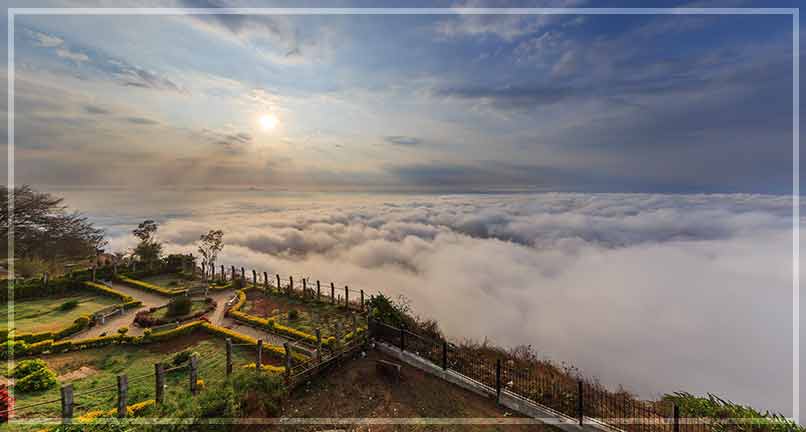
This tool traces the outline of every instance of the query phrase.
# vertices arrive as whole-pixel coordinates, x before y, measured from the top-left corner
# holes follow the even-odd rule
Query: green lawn
[[[129,382],[128,399],[130,404],[155,398],[154,363],[170,360],[173,353],[188,349],[199,354],[199,377],[207,388],[221,384],[225,378],[226,351],[224,339],[211,336],[200,331],[189,335],[158,344],[136,346],[130,345],[114,346],[53,355],[46,355],[42,357],[57,374],[61,384],[73,383],[76,403],[74,416],[78,417],[91,411],[112,409],[116,406],[117,394],[115,386],[117,374],[127,374]],[[166,374],[166,399],[189,397],[189,377],[187,369]],[[21,408],[25,406],[59,398],[61,393],[58,386],[37,394],[16,394],[17,401],[15,406]],[[29,418],[60,417],[60,403],[56,402],[17,412],[17,417]],[[236,346],[233,351],[234,367],[238,368],[254,360],[254,350]],[[114,387],[95,393],[86,393],[107,386]],[[0,431],[11,430],[7,427],[0,427]],[[19,430],[19,425],[12,430]]]
[[[204,300],[193,300],[191,303],[191,312],[185,316],[190,316],[199,312],[203,311],[207,306],[207,302]],[[152,313],[155,318],[162,319],[180,319],[183,317],[168,317],[168,306],[162,306]]]
[[[334,335],[337,322],[341,327],[343,335],[352,330],[352,322],[351,313],[341,307],[325,302],[316,302],[312,300],[304,301],[299,298],[278,294],[267,294],[262,290],[249,289],[247,293],[247,300],[241,310],[245,313],[263,318],[269,317],[274,319],[277,323],[311,334],[315,334],[315,329],[319,328],[323,337]],[[366,319],[357,313],[357,325],[362,328],[367,326]],[[288,314],[289,310],[297,310],[299,318],[289,321]]]
[[[26,333],[59,330],[72,324],[75,319],[83,315],[88,315],[106,307],[119,303],[119,299],[109,296],[100,295],[88,292],[78,292],[62,296],[55,296],[39,299],[18,300],[14,302],[14,326],[18,333]],[[0,308],[4,309],[0,315],[0,328],[8,328],[8,317],[6,312],[7,304],[2,304]],[[79,302],[78,306],[68,311],[59,310],[60,305],[71,300],[75,300]]]

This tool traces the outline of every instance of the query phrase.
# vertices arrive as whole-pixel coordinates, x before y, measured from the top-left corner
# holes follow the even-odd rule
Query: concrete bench
[[[401,365],[399,364],[383,360],[376,360],[376,370],[380,375],[386,376],[390,378],[396,383],[400,383],[401,369]]]

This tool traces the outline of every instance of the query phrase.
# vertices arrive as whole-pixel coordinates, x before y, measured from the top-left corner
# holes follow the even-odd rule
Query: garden
[[[117,375],[125,373],[128,377],[128,399],[129,405],[155,398],[155,393],[153,372],[155,363],[162,362],[167,370],[187,364],[192,353],[198,356],[198,382],[201,387],[212,387],[222,385],[226,372],[226,349],[224,338],[197,330],[165,341],[146,345],[114,345],[71,352],[45,355],[37,359],[19,359],[6,375],[5,382],[15,383],[15,406],[21,408],[43,402],[60,399],[60,385],[72,383],[76,395],[74,416],[79,417],[94,412],[115,409]],[[165,400],[187,398],[189,394],[188,369],[166,372]],[[15,413],[16,418],[60,417],[60,405],[58,401],[21,410]],[[233,369],[244,369],[254,362],[255,354],[254,346],[243,346],[236,342],[233,348]],[[263,355],[263,364],[278,366],[282,361],[275,357]],[[10,430],[5,427],[0,426],[0,430]]]
[[[340,326],[342,336],[347,336],[352,330],[354,315],[358,329],[366,329],[367,325],[366,318],[360,313],[347,311],[342,307],[326,302],[318,302],[266,291],[262,289],[252,288],[241,291],[243,293],[242,304],[236,304],[230,315],[237,319],[255,324],[261,324],[266,320],[266,326],[285,336],[309,342],[315,342],[310,338],[315,334],[316,328],[320,330],[322,339],[327,340],[336,337],[336,328]],[[293,331],[283,331],[289,328]]]
[[[137,313],[134,321],[138,326],[147,328],[169,323],[186,321],[198,318],[212,311],[216,308],[216,302],[211,298],[195,299],[185,296],[172,297],[166,305],[148,309]]]

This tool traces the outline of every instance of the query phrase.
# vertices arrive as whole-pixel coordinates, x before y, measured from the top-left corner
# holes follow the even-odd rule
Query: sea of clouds
[[[562,193],[499,195],[315,195],[250,192],[164,192],[132,199],[130,192],[65,192],[69,202],[109,230],[111,250],[121,250],[135,245],[129,231],[144,217],[160,220],[159,236],[171,251],[195,251],[194,242],[209,229],[223,228],[226,245],[218,263],[324,281],[363,290],[405,296],[419,316],[437,319],[448,337],[488,339],[504,346],[531,344],[543,358],[570,363],[612,387],[620,385],[647,398],[679,390],[698,393],[715,392],[731,399],[792,414],[792,200],[786,196],[726,195],[584,194]]]

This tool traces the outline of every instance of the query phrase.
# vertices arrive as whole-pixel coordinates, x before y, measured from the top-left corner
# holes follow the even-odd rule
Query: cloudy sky
[[[223,185],[288,188],[447,190],[516,189],[591,191],[740,192],[787,193],[791,190],[792,138],[792,16],[465,16],[262,16],[214,15],[206,16],[21,16],[15,18],[16,78],[16,173],[18,182],[65,185]],[[140,2],[132,5],[184,7],[249,6],[255,3],[217,0],[184,0],[175,2]],[[547,3],[437,2],[434,6],[585,6],[585,1],[567,0]],[[70,7],[79,3],[67,1],[36,4]],[[747,6],[753,3],[731,2],[720,6]],[[327,6],[367,6],[338,2]],[[665,1],[657,6],[686,5]]]
[[[15,181],[56,192],[108,231],[111,251],[132,247],[131,229],[145,218],[157,218],[168,251],[192,251],[200,234],[217,227],[225,230],[224,264],[326,280],[373,292],[405,295],[422,316],[438,319],[450,337],[490,338],[504,345],[532,344],[544,358],[572,363],[611,386],[622,385],[646,398],[673,391],[712,392],[766,409],[792,414],[792,89],[792,16],[596,16],[455,15],[389,16],[16,16],[15,21]],[[648,2],[490,2],[449,0],[427,6],[649,6]],[[256,5],[245,0],[129,2],[133,6],[203,7]],[[795,2],[659,2],[652,6],[796,6]],[[380,6],[375,2],[277,2],[276,6]],[[76,6],[79,2],[35,2],[43,6]],[[107,6],[113,2],[80,2],[85,6]]]

